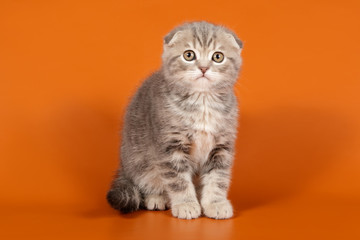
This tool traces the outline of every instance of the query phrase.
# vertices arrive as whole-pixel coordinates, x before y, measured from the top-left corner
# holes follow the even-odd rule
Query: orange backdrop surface
[[[0,164],[0,239],[268,239],[360,239],[360,2],[347,0],[266,1],[262,0],[215,1],[211,0],[156,1],[0,1]],[[163,36],[175,26],[191,20],[204,20],[225,25],[234,30],[244,42],[243,69],[235,89],[240,101],[241,114],[232,184],[229,196],[235,208],[235,217],[229,220],[218,221],[203,217],[189,221],[172,218],[170,211],[160,212],[141,211],[127,215],[120,215],[106,204],[105,195],[118,164],[119,146],[123,114],[129,99],[144,78],[160,67]]]

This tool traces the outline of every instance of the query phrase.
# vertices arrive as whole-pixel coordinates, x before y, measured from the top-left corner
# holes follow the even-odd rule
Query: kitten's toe
[[[148,210],[165,210],[166,208],[167,200],[164,196],[160,195],[147,195],[145,199],[145,205]]]
[[[199,217],[201,213],[201,209],[200,205],[196,202],[190,202],[188,203],[183,203],[175,205],[172,206],[172,214],[175,218],[176,217],[183,219],[190,219],[197,218]]]
[[[232,217],[233,215],[233,209],[231,203],[227,200],[224,201],[213,203],[203,205],[204,214],[208,217],[210,218],[219,219],[227,219]]]

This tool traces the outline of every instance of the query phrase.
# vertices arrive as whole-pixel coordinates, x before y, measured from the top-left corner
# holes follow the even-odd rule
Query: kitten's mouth
[[[210,79],[204,75],[202,75],[198,77],[197,76],[196,80],[206,80],[210,81]]]

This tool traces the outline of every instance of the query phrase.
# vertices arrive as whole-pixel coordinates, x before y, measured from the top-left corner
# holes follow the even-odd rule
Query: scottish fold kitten
[[[205,216],[217,219],[224,219],[232,217],[233,213],[232,205],[227,198],[234,152],[238,114],[237,101],[233,91],[233,87],[237,79],[241,61],[242,43],[234,33],[223,27],[204,22],[191,22],[176,28],[164,37],[164,42],[161,69],[145,80],[132,99],[126,113],[122,136],[121,155],[121,166],[107,195],[107,200],[112,207],[124,213],[135,211],[141,207],[151,210],[164,210],[170,206],[173,216],[184,219],[191,219],[199,217],[202,211]]]

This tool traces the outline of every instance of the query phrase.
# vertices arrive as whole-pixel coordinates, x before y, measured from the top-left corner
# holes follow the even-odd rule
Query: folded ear
[[[240,49],[244,48],[243,47],[243,43],[234,33],[230,32],[231,33],[227,33],[227,36],[231,42],[232,42],[234,46]]]
[[[182,35],[182,31],[173,31],[171,32],[164,37],[164,45],[172,46],[180,37]]]

